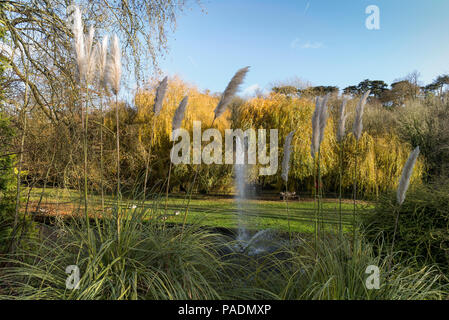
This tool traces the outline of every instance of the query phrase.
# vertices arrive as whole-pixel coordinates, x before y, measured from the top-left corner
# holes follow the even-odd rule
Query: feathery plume
[[[168,77],[166,76],[160,83],[156,91],[156,95],[155,97],[153,111],[156,117],[160,112],[162,110],[162,106],[165,95],[167,90],[168,84]]]
[[[284,143],[283,157],[282,166],[282,172],[281,176],[283,180],[287,183],[288,181],[289,170],[289,166],[291,150],[291,144],[294,133],[294,130],[293,132],[292,130],[286,138],[286,139]]]
[[[80,80],[85,80],[89,85],[95,73],[96,50],[93,49],[93,44],[95,29],[91,26],[87,35],[88,36],[84,35],[84,29],[83,25],[81,12],[79,7],[75,7],[73,15],[74,21],[72,30],[74,35],[74,45],[75,49],[76,57],[80,78]]]
[[[84,70],[86,54],[85,52],[84,35],[84,29],[83,25],[81,12],[78,6],[76,6],[73,13],[73,23],[72,30],[74,37],[74,46],[76,55],[76,59],[80,76],[81,79],[85,73]]]
[[[364,108],[367,101],[367,99],[371,91],[369,89],[362,97],[359,102],[356,109],[356,114],[353,127],[353,133],[356,138],[357,142],[360,138],[362,133],[363,127],[363,118]]]
[[[327,103],[329,99],[330,95],[331,94],[327,94],[324,98],[321,103],[319,118],[319,124],[320,132],[318,149],[321,144],[324,138],[324,131],[327,123],[328,117],[328,115],[327,108],[328,110]]]
[[[178,107],[175,112],[172,123],[172,131],[174,131],[180,128],[181,126],[182,121],[184,118],[184,116],[186,108],[188,101],[188,96],[185,96],[180,103]]]
[[[108,46],[109,39],[108,35],[105,35],[102,40],[102,42],[97,45],[97,58],[98,64],[97,62],[99,73],[99,87],[102,88],[106,89],[107,84],[106,73],[107,60]]]
[[[319,97],[316,98],[316,103],[315,110],[312,117],[312,133],[311,150],[311,154],[314,159],[315,157],[316,152],[317,154],[319,148],[320,130],[320,115],[321,113],[322,99]]]
[[[344,138],[345,134],[346,124],[347,115],[345,111],[346,111],[346,105],[348,100],[345,96],[343,99],[342,105],[340,109],[340,114],[337,132],[337,140],[338,142],[342,142]]]
[[[405,197],[407,190],[409,186],[410,180],[415,164],[420,152],[420,150],[419,145],[410,155],[403,169],[397,190],[397,201],[399,205],[402,205],[405,199]]]
[[[111,87],[114,94],[117,95],[120,90],[120,83],[122,71],[121,58],[121,53],[118,36],[114,35],[111,48],[110,54],[107,65],[107,80]]]
[[[249,70],[249,66],[237,71],[231,80],[228,84],[224,92],[221,97],[221,98],[214,111],[215,114],[214,119],[216,119],[222,115],[225,111],[228,105],[238,90],[239,87],[243,81],[246,75]]]
[[[91,83],[92,79],[95,74],[95,70],[96,64],[95,66],[97,52],[94,48],[93,44],[95,31],[94,27],[91,26],[88,33],[87,37],[84,42],[85,42],[85,74],[84,76],[87,83]]]

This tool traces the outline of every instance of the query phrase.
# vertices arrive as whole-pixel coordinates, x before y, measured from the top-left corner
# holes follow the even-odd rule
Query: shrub
[[[10,235],[14,218],[16,194],[16,176],[14,169],[15,156],[10,154],[11,152],[11,145],[14,134],[14,132],[10,125],[10,121],[0,112],[0,141],[1,145],[0,150],[0,244],[0,253],[6,249],[5,247],[9,242],[4,240]]]
[[[284,252],[274,254],[267,260],[252,277],[258,287],[263,288],[271,292],[281,299],[294,300],[398,300],[435,299],[445,299],[447,295],[447,285],[441,282],[442,276],[434,266],[418,267],[414,261],[405,261],[394,264],[390,271],[388,266],[390,257],[377,254],[376,250],[360,236],[354,246],[349,239],[332,237],[326,239],[319,239],[315,246],[314,241],[301,241],[299,246],[286,248]],[[379,289],[369,290],[366,285],[367,275],[366,270],[368,266],[377,266],[379,270]]]
[[[150,217],[150,222],[143,219],[148,211],[139,209],[133,210],[129,209],[122,213],[120,234],[118,236],[116,219],[104,218],[101,224],[89,229],[93,232],[89,235],[83,219],[60,222],[51,227],[42,225],[47,234],[39,239],[33,238],[23,242],[16,252],[0,259],[0,263],[7,265],[0,274],[0,283],[8,284],[2,299],[108,299],[220,299],[218,283],[230,281],[223,276],[224,263],[220,261],[217,251],[221,246],[216,235],[193,226],[186,227],[181,233],[181,227],[169,227],[154,220],[155,216]],[[66,290],[66,268],[71,265],[79,266],[80,273],[79,290]]]
[[[422,264],[431,263],[436,263],[443,269],[448,270],[449,260],[449,181],[435,183],[431,185],[422,185],[408,191],[406,199],[402,206],[399,209],[396,204],[396,194],[390,194],[380,197],[372,214],[365,215],[362,219],[368,240],[374,243],[384,242],[387,246],[391,243],[394,230],[395,210],[400,210],[399,223],[395,243],[395,249],[403,252],[403,256],[407,258],[413,257]]]

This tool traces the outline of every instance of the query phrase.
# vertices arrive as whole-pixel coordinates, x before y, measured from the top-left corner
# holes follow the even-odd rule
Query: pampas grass
[[[341,143],[344,139],[346,132],[346,119],[347,121],[346,107],[347,101],[348,101],[346,97],[344,97],[343,100],[340,110],[339,120],[338,124],[337,135],[337,142]]]
[[[249,70],[249,66],[243,68],[238,70],[228,84],[219,101],[214,111],[214,118],[212,122],[211,127],[212,127],[216,119],[217,119],[223,114],[237,92],[244,79],[246,75]],[[186,209],[185,216],[184,225],[186,220],[192,193],[193,191],[200,167],[200,165],[196,165],[195,173],[192,185],[190,189],[190,193],[189,198]]]
[[[246,75],[249,70],[249,66],[236,71],[236,73],[228,84],[223,94],[222,95],[220,100],[214,112],[215,113],[214,120],[218,118],[225,112],[227,107],[237,92],[244,79]]]
[[[354,122],[353,127],[353,133],[357,141],[360,139],[362,133],[363,127],[363,116],[364,110],[367,100],[367,99],[371,92],[369,89],[361,98],[356,108],[356,113]]]
[[[168,77],[165,77],[158,86],[156,90],[155,98],[153,108],[153,121],[152,130],[150,138],[150,143],[146,163],[144,181],[143,198],[145,201],[146,195],[147,183],[150,167],[150,163],[152,146],[154,137],[154,130],[156,118],[161,112],[164,98],[167,91],[168,85]]]
[[[107,88],[107,80],[106,73],[108,53],[109,37],[108,35],[105,35],[102,40],[97,46],[97,56],[98,74],[98,78],[99,90],[102,90]]]
[[[319,119],[321,111],[320,112],[321,105],[321,101],[322,101],[320,97],[316,97],[316,104],[314,112],[312,116],[312,131],[311,148],[311,152],[312,158],[316,159],[315,158],[315,155],[318,151],[320,131],[320,119]]]
[[[187,96],[183,98],[183,99],[180,103],[174,114],[172,122],[172,132],[180,128],[183,120],[184,118],[186,108],[188,101],[188,96]]]
[[[107,65],[107,79],[109,83],[113,93],[117,96],[120,90],[120,84],[122,72],[121,56],[121,52],[119,42],[117,35],[113,36],[110,54]]]
[[[108,54],[109,36],[105,35],[102,40],[101,43],[97,44],[96,50],[97,50],[98,81],[98,89],[100,97],[100,112],[101,116],[100,135],[100,176],[102,212],[104,216],[104,179],[103,175],[104,171],[103,146],[103,127],[104,123],[103,108],[103,95],[107,88],[107,82],[106,71],[108,59]]]
[[[282,168],[282,172],[281,176],[285,183],[287,183],[288,182],[289,166],[291,151],[291,144],[294,133],[295,132],[290,132],[288,136],[286,138],[284,145],[283,155]]]
[[[328,118],[328,109],[327,105],[330,95],[331,94],[327,94],[322,101],[320,109],[319,124],[319,143],[318,147],[319,149],[324,138],[324,133]]]
[[[318,234],[318,216],[320,215],[321,199],[321,182],[320,159],[320,147],[324,137],[325,128],[328,120],[327,103],[331,94],[327,94],[324,98],[316,97],[316,103],[315,110],[312,116],[312,128],[311,151],[311,155],[314,160],[316,160],[317,176],[317,178],[315,181],[315,169],[314,172],[314,182],[316,183],[315,194],[315,199],[318,203],[317,210],[315,216],[315,240],[317,240]],[[316,155],[318,152],[318,158],[316,159]]]
[[[324,138],[324,132],[327,122],[328,117],[327,108],[327,103],[330,95],[326,95],[324,98],[316,97],[316,105],[315,110],[312,117],[312,131],[311,154],[314,159],[316,155],[319,152],[320,146]]]
[[[95,30],[92,26],[89,30],[87,37],[84,34],[84,30],[80,8],[75,6],[74,15],[73,33],[74,35],[74,44],[79,74],[80,85],[84,80],[86,94],[85,117],[83,110],[81,111],[82,119],[82,123],[84,127],[83,149],[84,153],[84,202],[85,208],[84,208],[86,220],[89,221],[88,212],[88,181],[87,177],[88,163],[88,136],[88,131],[89,85],[95,72],[96,52],[94,49],[93,44]]]
[[[397,192],[397,201],[399,205],[402,205],[405,199],[406,193],[408,189],[410,181],[411,176],[418,157],[420,152],[420,148],[418,145],[410,155],[403,169],[401,177],[398,185]]]
[[[285,194],[284,198],[286,205],[287,209],[288,229],[290,242],[291,240],[290,218],[290,217],[288,205],[288,183],[289,167],[291,151],[291,145],[294,133],[294,131],[289,133],[289,134],[286,138],[284,144],[283,154],[282,167],[282,172],[281,176],[285,183]]]
[[[420,152],[420,147],[418,146],[413,150],[403,168],[402,174],[398,185],[397,192],[397,202],[399,207],[403,204],[410,182],[410,179],[412,175],[413,171],[415,165]],[[399,208],[397,208],[395,208],[396,214],[395,224],[394,228],[391,252],[393,252],[398,225],[400,212]],[[391,262],[390,265],[391,267]]]
[[[345,137],[345,129],[347,116],[346,111],[347,98],[345,96],[340,109],[340,113],[337,131],[337,140],[339,147],[339,229],[340,239],[342,236],[342,187],[343,165],[343,141]]]
[[[363,124],[363,115],[368,96],[369,96],[371,91],[369,89],[361,98],[356,108],[356,113],[353,125],[353,134],[355,138],[355,148],[356,152],[354,156],[354,161],[355,165],[354,165],[353,188],[353,241],[355,244],[356,234],[356,217],[357,195],[357,158],[358,142],[362,136]]]
[[[180,103],[174,114],[172,122],[172,135],[174,140],[174,134],[173,134],[175,130],[179,129],[184,118],[185,112],[187,106],[188,100],[188,96],[185,96]],[[170,157],[169,170],[166,189],[165,211],[165,214],[167,210],[168,196],[170,181],[172,165],[172,160],[173,154],[172,154],[175,142],[176,141],[173,141],[172,146],[172,148],[170,152]]]
[[[107,81],[110,85],[111,89],[115,96],[116,112],[116,143],[117,165],[117,229],[117,233],[120,237],[120,200],[121,196],[120,185],[120,138],[119,117],[119,113],[118,94],[120,90],[120,85],[122,72],[121,57],[121,51],[118,36],[114,34],[113,38],[109,57],[107,63]]]
[[[168,77],[165,77],[161,82],[158,87],[156,91],[154,106],[153,108],[154,116],[158,116],[162,109],[163,100],[164,100],[168,85]]]
[[[74,14],[74,22],[72,30],[74,37],[74,46],[76,55],[76,59],[79,71],[80,81],[85,81],[87,86],[90,83],[95,73],[96,50],[94,50],[93,43],[95,31],[94,27],[90,27],[87,36],[84,33],[84,27],[81,12],[79,7],[75,7]]]

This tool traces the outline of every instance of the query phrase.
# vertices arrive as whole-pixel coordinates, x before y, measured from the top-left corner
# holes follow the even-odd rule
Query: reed
[[[234,96],[235,96],[244,80],[245,77],[249,70],[249,66],[247,66],[238,70],[232,78],[228,84],[219,101],[214,111],[214,117],[212,123],[210,127],[213,127],[215,120],[222,116],[228,107]],[[195,175],[190,189],[189,194],[188,200],[184,216],[184,220],[183,227],[186,222],[190,203],[192,194],[197,178],[200,167],[200,165],[196,165]]]
[[[95,29],[92,27],[90,28],[87,37],[84,33],[83,23],[80,9],[76,5],[74,12],[74,22],[72,31],[74,35],[74,44],[79,74],[80,87],[81,96],[82,94],[82,87],[85,86],[85,111],[81,110],[82,118],[82,124],[84,128],[83,146],[84,158],[84,209],[86,221],[89,221],[88,210],[88,130],[89,108],[89,85],[90,85],[95,72],[97,51],[94,49],[93,44]]]
[[[405,200],[406,194],[409,187],[411,177],[417,160],[420,153],[420,148],[418,145],[411,153],[408,159],[403,168],[400,180],[398,186],[396,195],[397,201],[397,207],[395,208],[396,214],[394,229],[391,250],[392,253],[394,249],[395,240],[399,221],[400,212],[400,208]]]
[[[150,169],[150,165],[152,149],[153,142],[155,129],[156,117],[161,113],[164,98],[167,91],[168,83],[168,77],[165,77],[159,84],[157,88],[153,108],[152,127],[148,152],[146,161],[145,170],[144,182],[143,195],[143,202],[146,198],[147,182],[148,178]]]
[[[214,115],[214,120],[220,117],[226,110],[229,104],[237,92],[245,77],[249,70],[249,65],[237,71],[233,77],[228,84],[224,92],[221,97],[221,98],[214,111],[215,117]]]
[[[323,98],[317,97],[315,110],[312,116],[312,131],[311,154],[314,161],[314,165],[317,169],[314,169],[315,197],[316,210],[315,211],[315,241],[317,241],[319,230],[323,227],[319,221],[321,218],[321,198],[322,194],[321,185],[321,167],[320,163],[321,153],[320,147],[324,137],[325,128],[327,123],[328,118],[327,107],[327,103],[330,96],[329,94]]]
[[[356,234],[356,221],[357,199],[357,172],[358,150],[358,143],[362,135],[363,125],[363,115],[365,106],[367,99],[370,94],[371,90],[368,90],[361,98],[356,108],[356,112],[354,121],[353,126],[353,134],[355,138],[355,151],[354,160],[355,166],[354,164],[353,185],[353,241],[355,244]]]
[[[284,144],[283,154],[282,167],[282,172],[281,176],[284,181],[285,185],[285,193],[284,200],[286,204],[287,211],[288,225],[289,239],[291,243],[291,239],[292,240],[290,224],[290,214],[288,206],[288,179],[289,171],[290,157],[292,149],[291,143],[293,138],[294,132],[290,132],[288,136],[286,138]]]
[[[180,128],[182,122],[184,118],[185,112],[188,102],[188,96],[185,96],[180,103],[174,114],[172,124],[172,134],[174,135],[174,131]],[[173,135],[173,139],[172,148],[170,152],[169,167],[167,182],[166,189],[165,210],[165,214],[167,214],[168,196],[172,166],[173,150],[175,142],[174,140],[174,136]]]
[[[98,79],[97,88],[99,93],[100,113],[101,118],[100,129],[100,180],[101,194],[102,214],[104,215],[105,211],[104,210],[104,161],[103,151],[104,147],[103,136],[104,116],[103,111],[104,106],[103,97],[107,89],[107,79],[106,75],[107,59],[108,52],[109,36],[105,35],[100,43],[96,46],[97,52]]]
[[[107,64],[107,81],[109,84],[112,91],[115,96],[116,126],[116,140],[117,182],[117,224],[118,236],[120,236],[120,202],[121,198],[120,181],[120,135],[119,114],[118,93],[119,95],[122,71],[121,56],[121,51],[118,36],[114,35],[112,40],[112,44]]]
[[[346,133],[345,126],[346,128],[346,121],[347,117],[346,108],[347,101],[348,101],[346,97],[344,97],[340,110],[339,115],[339,119],[337,131],[337,140],[339,153],[338,158],[339,156],[339,234],[342,239],[342,188],[343,166],[343,140],[345,139]]]

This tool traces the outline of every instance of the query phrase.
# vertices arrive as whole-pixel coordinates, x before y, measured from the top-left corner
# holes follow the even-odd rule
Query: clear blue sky
[[[449,72],[449,1],[445,0],[291,0],[202,0],[202,6],[206,12],[196,5],[182,13],[178,20],[177,30],[169,38],[169,53],[161,62],[162,71],[168,75],[178,74],[185,80],[196,84],[201,89],[209,89],[213,92],[221,92],[237,69],[248,65],[252,67],[242,89],[257,85],[263,89],[268,89],[270,83],[296,76],[309,81],[314,85],[335,85],[341,88],[357,84],[364,79],[383,80],[389,83],[415,70],[421,73],[421,81],[429,84],[437,75]],[[365,8],[369,5],[377,5],[380,10],[380,30],[368,30],[365,26],[366,15]]]

